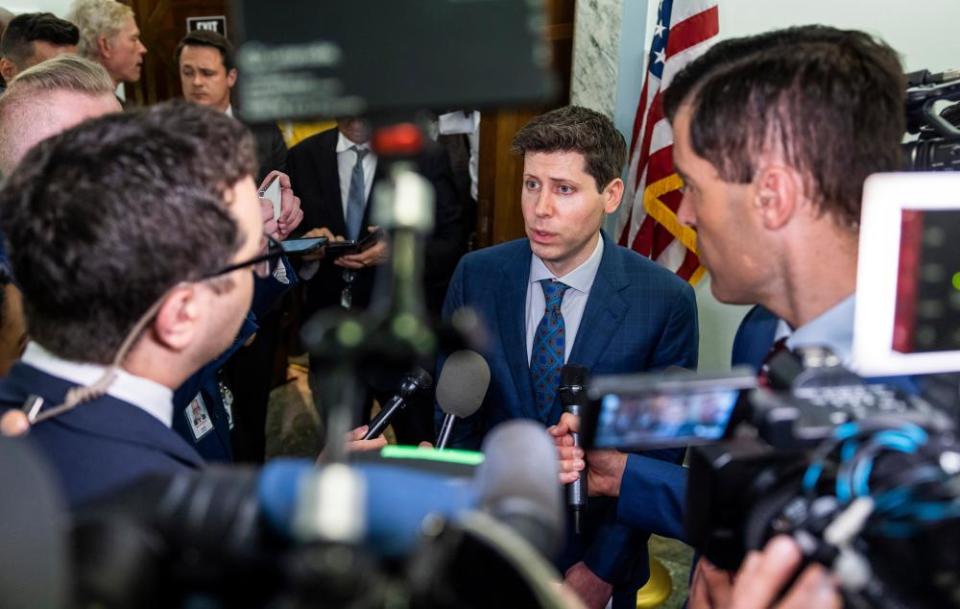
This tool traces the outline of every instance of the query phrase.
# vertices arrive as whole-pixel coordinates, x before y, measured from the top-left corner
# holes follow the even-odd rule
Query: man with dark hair
[[[900,169],[900,142],[904,128],[904,78],[897,55],[890,47],[864,33],[811,25],[722,42],[679,72],[664,97],[664,109],[674,128],[674,163],[686,186],[678,217],[697,229],[699,256],[711,274],[713,294],[722,302],[763,305],[764,322],[751,330],[752,355],[735,357],[761,367],[764,357],[773,350],[777,319],[782,319],[788,330],[785,347],[828,346],[847,364],[851,353],[860,203],[863,181],[872,173]],[[620,496],[620,519],[635,526],[680,538],[685,484],[663,484],[671,467],[608,451],[591,452],[584,463],[582,450],[572,448],[567,432],[579,423],[567,415],[552,432],[560,445],[562,481],[571,481],[585,466],[589,481],[609,494]],[[644,501],[655,486],[672,501],[656,504]],[[694,595],[692,607],[711,607],[707,594]],[[701,574],[694,582],[719,581]]]
[[[0,41],[0,74],[7,83],[20,72],[34,65],[63,53],[75,53],[79,38],[79,30],[74,24],[58,18],[50,13],[29,13],[19,15],[11,20]]]
[[[201,465],[198,454],[171,430],[173,390],[231,344],[251,304],[254,274],[264,268],[263,224],[253,176],[256,166],[252,141],[245,127],[211,110],[180,104],[162,104],[142,113],[114,114],[87,122],[35,146],[0,189],[0,227],[9,240],[13,267],[24,294],[24,308],[32,339],[21,360],[0,384],[0,403],[15,408],[37,395],[38,419],[29,436],[54,465],[73,504],[84,501],[150,472],[168,472]],[[68,408],[54,415],[59,404]]]
[[[279,300],[262,311],[256,336],[253,342],[239,349],[226,363],[221,394],[231,401],[233,454],[240,461],[262,462],[264,458],[266,413],[271,389],[286,378],[274,378],[275,363],[278,351],[281,347],[281,316],[279,303],[289,301]],[[237,78],[233,44],[216,32],[194,31],[187,34],[177,45],[174,56],[179,71],[184,99],[232,116],[231,92]],[[257,183],[275,177],[283,188],[291,188],[289,177],[281,172],[285,170],[287,147],[276,123],[247,125],[254,137],[259,167],[257,174]],[[206,402],[221,401],[221,396],[207,395]],[[285,238],[289,230],[282,233]]]
[[[210,107],[233,116],[231,93],[237,79],[234,48],[231,42],[216,32],[194,31],[187,34],[177,45],[174,58],[179,71],[184,98],[188,101]],[[261,180],[272,170],[285,171],[287,148],[281,133],[276,123],[248,125],[254,134],[260,166],[256,180]]]
[[[625,140],[608,118],[587,108],[568,106],[536,117],[516,134],[513,147],[524,159],[521,203],[527,238],[466,254],[453,276],[443,311],[446,319],[463,306],[475,309],[490,331],[490,344],[483,354],[491,368],[491,383],[478,414],[457,423],[454,432],[456,446],[476,447],[486,432],[501,421],[528,417],[552,426],[563,412],[557,396],[560,368],[566,363],[585,366],[594,374],[638,372],[677,366],[696,369],[698,344],[697,310],[692,288],[672,273],[630,250],[618,246],[600,230],[605,215],[618,209],[624,187],[620,175],[626,155]],[[561,566],[567,568],[566,581],[590,607],[604,607],[613,592],[615,607],[636,606],[635,592],[648,578],[646,534],[613,524],[616,501],[591,500],[582,536],[570,547]],[[678,463],[683,450],[658,451],[650,456]]]

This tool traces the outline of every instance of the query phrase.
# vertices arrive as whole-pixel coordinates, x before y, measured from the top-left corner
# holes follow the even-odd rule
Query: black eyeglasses
[[[271,269],[271,262],[278,259],[283,253],[282,244],[268,235],[263,235],[267,243],[266,251],[250,259],[228,265],[213,273],[204,276],[203,279],[209,279],[221,276],[243,268],[250,267],[256,276],[262,278],[269,277]]]

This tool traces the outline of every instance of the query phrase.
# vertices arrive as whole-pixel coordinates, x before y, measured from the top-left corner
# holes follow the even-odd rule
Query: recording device
[[[143,606],[192,607],[201,598],[222,607],[279,606],[384,606],[388,599],[412,607],[562,607],[557,595],[542,592],[558,576],[546,562],[543,553],[555,550],[563,533],[562,500],[556,483],[557,463],[552,442],[541,425],[515,420],[493,430],[483,446],[488,457],[470,478],[453,478],[411,469],[405,461],[364,464],[354,468],[362,483],[361,510],[347,516],[359,523],[359,547],[320,535],[314,524],[331,515],[330,507],[339,505],[338,486],[328,484],[344,464],[318,468],[307,462],[274,461],[262,470],[227,468],[149,477],[80,511],[77,516],[75,547],[78,589],[85,606],[138,608]],[[488,576],[495,576],[498,585],[490,586]]]
[[[770,375],[781,389],[756,388],[747,369],[710,377],[687,372],[599,377],[590,383],[583,439],[585,445],[606,448],[647,449],[690,444],[685,521],[688,542],[719,568],[735,571],[749,550],[760,549],[776,534],[791,534],[802,546],[807,560],[819,562],[831,569],[844,588],[846,606],[883,608],[958,606],[954,573],[960,562],[956,541],[960,541],[960,498],[960,446],[955,437],[954,417],[912,394],[895,379],[869,384],[839,364],[839,359],[824,348],[785,351],[770,360]],[[709,399],[714,402],[709,417],[702,412]],[[917,565],[906,573],[903,564]]]
[[[366,251],[381,241],[385,236],[385,231],[379,228],[374,231],[369,232],[360,239],[356,240],[352,240],[334,241],[329,243],[325,251],[325,258],[332,259],[343,255],[347,255],[359,253]]]
[[[282,212],[282,208],[281,189],[279,180],[279,176],[275,175],[265,188],[261,188],[258,192],[258,197],[270,201],[273,209],[273,217],[275,220],[279,218]]]
[[[287,239],[281,242],[281,246],[285,254],[289,256],[294,255],[300,255],[309,254],[317,251],[327,245],[328,241],[326,237],[308,237],[304,238],[293,238]]]
[[[870,304],[856,307],[853,348],[853,369],[863,376],[952,372],[960,368],[960,251],[960,174],[953,172],[933,173],[892,173],[869,176],[864,185],[857,277],[857,302]]]
[[[448,445],[456,419],[469,417],[476,412],[483,403],[490,380],[490,372],[488,364],[481,355],[473,351],[463,350],[452,353],[445,361],[436,387],[436,402],[445,415],[436,443],[437,449],[444,449]]]
[[[719,441],[724,437],[744,392],[756,387],[756,375],[750,368],[738,368],[727,374],[701,375],[683,370],[655,373],[600,376],[592,379],[586,392],[589,403],[582,416],[582,442],[587,449],[615,449],[629,451],[675,447]]]
[[[434,383],[431,375],[422,369],[417,369],[402,380],[398,393],[389,400],[373,420],[369,423],[368,430],[363,439],[367,440],[379,437],[390,423],[390,419],[398,412],[406,407],[407,400],[419,391],[430,389]]]
[[[558,394],[565,411],[575,416],[581,417],[586,401],[586,388],[589,371],[586,367],[574,364],[566,364],[561,368],[560,383]],[[587,483],[586,476],[581,476],[576,480],[566,485],[566,492],[567,504],[573,515],[574,532],[579,535],[581,531],[581,518],[587,502]],[[572,432],[574,448],[580,446],[580,433]]]
[[[905,161],[904,169],[920,171],[952,171],[960,167],[960,130],[956,126],[960,121],[960,107],[942,108],[949,103],[960,101],[960,71],[954,70],[932,75],[927,69],[907,74],[906,108],[907,134],[916,137],[913,141],[906,142],[903,146]]]

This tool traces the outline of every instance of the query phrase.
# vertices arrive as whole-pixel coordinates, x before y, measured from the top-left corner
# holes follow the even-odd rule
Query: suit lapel
[[[524,416],[534,419],[540,419],[534,403],[526,344],[526,315],[525,308],[530,266],[530,251],[527,247],[524,255],[518,257],[517,262],[509,265],[503,270],[497,292],[500,296],[497,301],[497,311],[501,345],[508,363],[516,392],[516,400]]]
[[[600,265],[589,295],[568,363],[581,365],[593,369],[613,337],[619,332],[628,306],[620,293],[629,283],[629,278],[613,245],[604,234],[604,250]]]

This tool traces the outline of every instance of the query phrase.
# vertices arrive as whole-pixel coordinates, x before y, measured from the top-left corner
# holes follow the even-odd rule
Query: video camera
[[[753,371],[745,368],[724,375],[704,376],[689,372],[599,377],[589,384],[590,405],[584,415],[584,444],[589,448],[636,450],[691,445],[685,526],[689,542],[709,560],[723,569],[736,570],[749,550],[761,549],[776,534],[789,534],[799,541],[808,560],[823,562],[840,577],[849,606],[878,608],[958,606],[956,574],[960,565],[960,444],[955,437],[956,418],[924,400],[895,378],[869,384],[842,366],[829,350],[817,348],[782,352],[769,361],[769,387],[757,387]]]
[[[916,140],[904,143],[903,148],[905,160],[904,169],[914,171],[953,171],[960,167],[960,129],[956,128],[960,121],[960,107],[952,106],[944,111],[942,102],[960,102],[960,69],[934,74],[925,69],[907,74],[906,108],[907,116],[907,134],[918,136]]]

